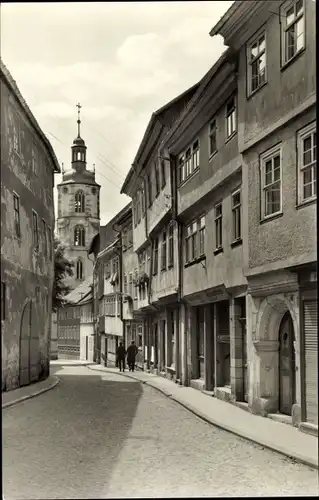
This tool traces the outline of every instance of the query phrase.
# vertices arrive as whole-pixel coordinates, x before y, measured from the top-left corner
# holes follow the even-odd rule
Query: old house
[[[245,201],[242,196],[242,167],[237,138],[238,93],[237,86],[237,59],[228,49],[203,78],[187,109],[181,115],[165,140],[165,145],[174,162],[176,183],[176,215],[180,237],[179,246],[181,293],[182,300],[179,319],[179,339],[182,379],[183,383],[196,388],[214,391],[214,395],[223,399],[245,401],[247,394],[245,335],[245,308],[246,280],[243,274],[243,248],[242,215]]]
[[[236,1],[212,30],[211,35],[222,35],[225,43],[238,56],[238,144],[244,171],[242,199],[249,201],[243,222],[244,269],[248,284],[247,307],[247,336],[249,376],[248,402],[253,412],[291,422],[313,432],[318,432],[318,376],[316,210],[316,77],[315,34],[316,4],[311,0],[287,0],[282,2],[270,1]]]
[[[122,297],[122,317],[124,336],[124,344],[126,348],[130,345],[131,341],[134,340],[139,351],[136,360],[137,366],[142,369],[144,368],[144,317],[140,314],[138,309],[141,286],[140,282],[141,274],[137,254],[134,250],[133,245],[133,231],[132,204],[131,202],[123,213],[122,217],[118,218],[116,226],[120,232],[121,244],[120,246],[121,250]]]
[[[94,327],[94,361],[110,366],[114,366],[116,361],[116,349],[120,341],[124,340],[123,335],[122,312],[122,257],[120,232],[117,226],[118,221],[128,209],[129,205],[127,205],[107,224],[101,227],[99,232],[92,240],[88,252],[89,257],[93,256],[94,263],[93,274],[93,305]]]
[[[94,335],[93,320],[93,278],[91,276],[68,294],[64,298],[66,304],[57,310],[57,332],[58,352],[60,356],[65,359],[70,359],[93,360],[93,340]]]
[[[177,379],[176,368],[177,351],[175,347],[175,335],[178,325],[179,296],[178,279],[178,237],[177,226],[174,219],[174,185],[172,181],[172,171],[170,161],[163,146],[163,142],[170,128],[184,109],[199,86],[195,85],[155,112],[152,116],[137,152],[132,166],[120,191],[130,196],[133,204],[133,249],[138,255],[137,292],[136,298],[137,308],[136,314],[144,318],[144,357],[146,368],[165,376]]]
[[[2,348],[2,391],[11,390],[49,376],[49,363],[53,274],[53,243],[52,232],[55,224],[53,199],[54,173],[61,171],[51,145],[39,126],[7,68],[1,61],[0,71],[1,75],[1,326]]]

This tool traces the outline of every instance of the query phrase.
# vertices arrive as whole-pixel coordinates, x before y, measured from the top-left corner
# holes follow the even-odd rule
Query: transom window
[[[283,57],[285,63],[291,60],[298,52],[304,48],[305,41],[304,18],[304,4],[303,0],[294,0],[284,12],[283,31],[283,48],[284,52]]]
[[[275,148],[265,153],[261,157],[261,177],[262,185],[261,183],[262,193],[262,217],[266,218],[281,212],[282,208],[281,183],[281,152],[280,148]]]
[[[266,80],[266,48],[265,33],[262,33],[248,48],[248,75],[249,93],[252,93],[260,87]]]
[[[179,183],[181,183],[189,177],[195,171],[199,168],[200,164],[200,150],[199,139],[193,142],[192,146],[189,146],[185,151],[180,154],[178,158],[179,178]]]
[[[209,156],[213,155],[217,150],[217,131],[216,120],[214,120],[210,123],[209,130]]]
[[[235,97],[232,97],[228,102],[226,106],[226,136],[227,138],[233,135],[236,131],[236,106]]]
[[[75,212],[79,213],[83,213],[85,209],[85,196],[83,191],[78,191],[75,195]]]
[[[74,245],[77,246],[85,246],[85,230],[83,226],[76,226],[74,232]]]
[[[298,133],[298,149],[299,183],[299,202],[301,203],[316,198],[316,177],[317,169],[316,146],[316,123],[312,123],[301,131]]]

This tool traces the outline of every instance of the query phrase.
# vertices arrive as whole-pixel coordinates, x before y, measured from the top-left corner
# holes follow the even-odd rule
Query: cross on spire
[[[79,102],[76,106],[78,109],[78,118],[77,122],[78,126],[78,137],[80,137],[80,126],[81,122],[80,117],[80,110],[82,107]]]

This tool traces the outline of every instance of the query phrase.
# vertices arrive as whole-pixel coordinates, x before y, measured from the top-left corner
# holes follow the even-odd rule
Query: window
[[[165,163],[164,159],[160,159],[161,173],[161,188],[163,189],[165,187],[166,183],[166,176],[165,167]]]
[[[232,195],[232,208],[233,228],[233,241],[238,241],[241,237],[241,194],[240,190],[235,192]]]
[[[37,151],[35,146],[32,146],[32,171],[36,176],[38,172],[38,166]]]
[[[132,226],[130,226],[127,230],[126,236],[127,240],[126,243],[126,247],[127,249],[132,247],[133,243],[133,233]]]
[[[145,192],[144,187],[142,187],[140,192],[141,194],[141,214],[143,218],[145,214]]]
[[[128,294],[128,290],[127,275],[124,275],[124,279],[123,288],[124,294],[126,295]]]
[[[141,194],[140,190],[138,190],[135,198],[136,208],[136,224],[138,224],[140,222],[141,218]]]
[[[35,288],[35,299],[37,304],[41,303],[40,302],[40,288],[41,287],[37,286]]]
[[[74,232],[74,245],[77,246],[85,246],[85,230],[83,226],[76,226]]]
[[[152,204],[152,189],[151,174],[148,174],[147,177],[148,196],[148,206],[150,207]]]
[[[1,321],[5,320],[6,318],[6,284],[5,282],[1,282]]]
[[[167,261],[167,235],[166,231],[163,231],[162,236],[162,243],[161,262],[161,270],[165,270],[166,269]]]
[[[16,153],[20,154],[21,152],[21,145],[20,132],[20,128],[17,124],[19,121],[19,119],[17,115],[15,115],[13,119],[14,119],[13,128],[13,148]]]
[[[202,216],[199,220],[199,256],[205,255],[205,216]]]
[[[168,267],[173,267],[174,263],[174,238],[173,240],[174,232],[174,226],[172,225],[170,225],[168,231]]]
[[[153,275],[156,275],[158,271],[158,238],[156,238],[153,242]]]
[[[159,195],[160,189],[159,166],[157,161],[156,161],[154,166],[155,176],[155,196],[157,197]]]
[[[83,263],[81,259],[78,259],[76,265],[76,279],[81,280],[83,279]]]
[[[119,264],[118,258],[114,258],[112,261],[112,274],[114,274],[118,272],[118,268]]]
[[[185,173],[185,156],[183,152],[179,157],[178,160],[179,179],[179,182],[182,183],[185,179],[186,178]]]
[[[273,148],[273,149],[265,153],[261,156],[261,185],[262,191],[261,195],[262,199],[262,217],[265,218],[280,213],[282,209],[281,192],[281,153],[280,148]]]
[[[175,366],[175,350],[176,352],[175,343],[175,324],[174,313],[172,310],[170,313],[171,331],[171,355],[170,366]]]
[[[304,48],[305,42],[304,17],[304,9],[303,0],[294,0],[285,11],[283,17],[283,56],[283,60],[284,64],[291,60],[298,52]]]
[[[137,300],[138,298],[138,288],[137,284],[138,276],[138,271],[139,270],[135,269],[134,274],[135,283],[134,290],[134,299]]]
[[[19,196],[14,193],[13,194],[14,214],[14,221],[15,231],[15,235],[19,238],[21,237],[20,218],[20,201]]]
[[[259,35],[259,36],[248,48],[248,91],[250,95],[252,93],[256,90],[264,83],[266,82],[266,48],[265,33]]]
[[[43,253],[46,258],[48,252],[47,243],[47,232],[46,223],[44,219],[42,219],[42,227],[43,249]]]
[[[186,263],[193,261],[196,257],[196,245],[197,225],[197,221],[193,221],[186,229],[186,236],[185,240],[186,246]]]
[[[32,210],[33,220],[33,241],[34,249],[37,250],[39,249],[39,241],[38,222],[38,216],[36,212]]]
[[[48,239],[49,255],[49,259],[52,260],[52,252],[53,248],[51,247],[53,247],[52,242],[52,234],[51,229],[52,228],[48,227]]]
[[[218,249],[222,248],[222,203],[220,203],[215,206],[215,235],[216,249]]]
[[[84,191],[78,191],[75,195],[75,212],[79,213],[83,213],[85,208],[85,196],[83,192]]]
[[[133,297],[133,273],[129,273],[129,289],[128,291],[130,296]]]
[[[299,177],[299,203],[316,198],[316,174],[317,170],[316,157],[316,122],[308,126],[298,134],[298,155]]]
[[[210,123],[209,132],[209,156],[213,155],[217,150],[217,135],[216,120],[214,120]]]
[[[185,172],[186,178],[191,174],[192,170],[192,159],[191,148],[189,148],[186,150],[185,157]]]
[[[192,169],[193,171],[199,168],[199,140],[197,140],[193,143],[192,150]]]
[[[110,262],[108,262],[104,264],[104,277],[105,279],[109,279],[111,275],[111,269]]]
[[[236,110],[235,97],[232,97],[229,101],[226,106],[226,138],[228,138],[234,134],[236,130]]]

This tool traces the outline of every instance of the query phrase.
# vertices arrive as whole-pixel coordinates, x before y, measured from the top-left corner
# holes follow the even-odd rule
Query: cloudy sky
[[[70,168],[70,146],[76,135],[76,102],[82,103],[82,135],[88,147],[87,159],[89,170],[96,164],[96,179],[101,185],[101,223],[105,224],[122,208],[129,202],[129,198],[120,194],[120,189],[132,162],[152,113],[166,103],[201,79],[225,49],[221,37],[210,38],[209,31],[233,2],[229,1],[176,2],[34,3],[1,3],[1,57],[7,66],[43,130],[53,145],[59,161],[66,170]],[[56,178],[56,184],[62,180],[59,174]]]

